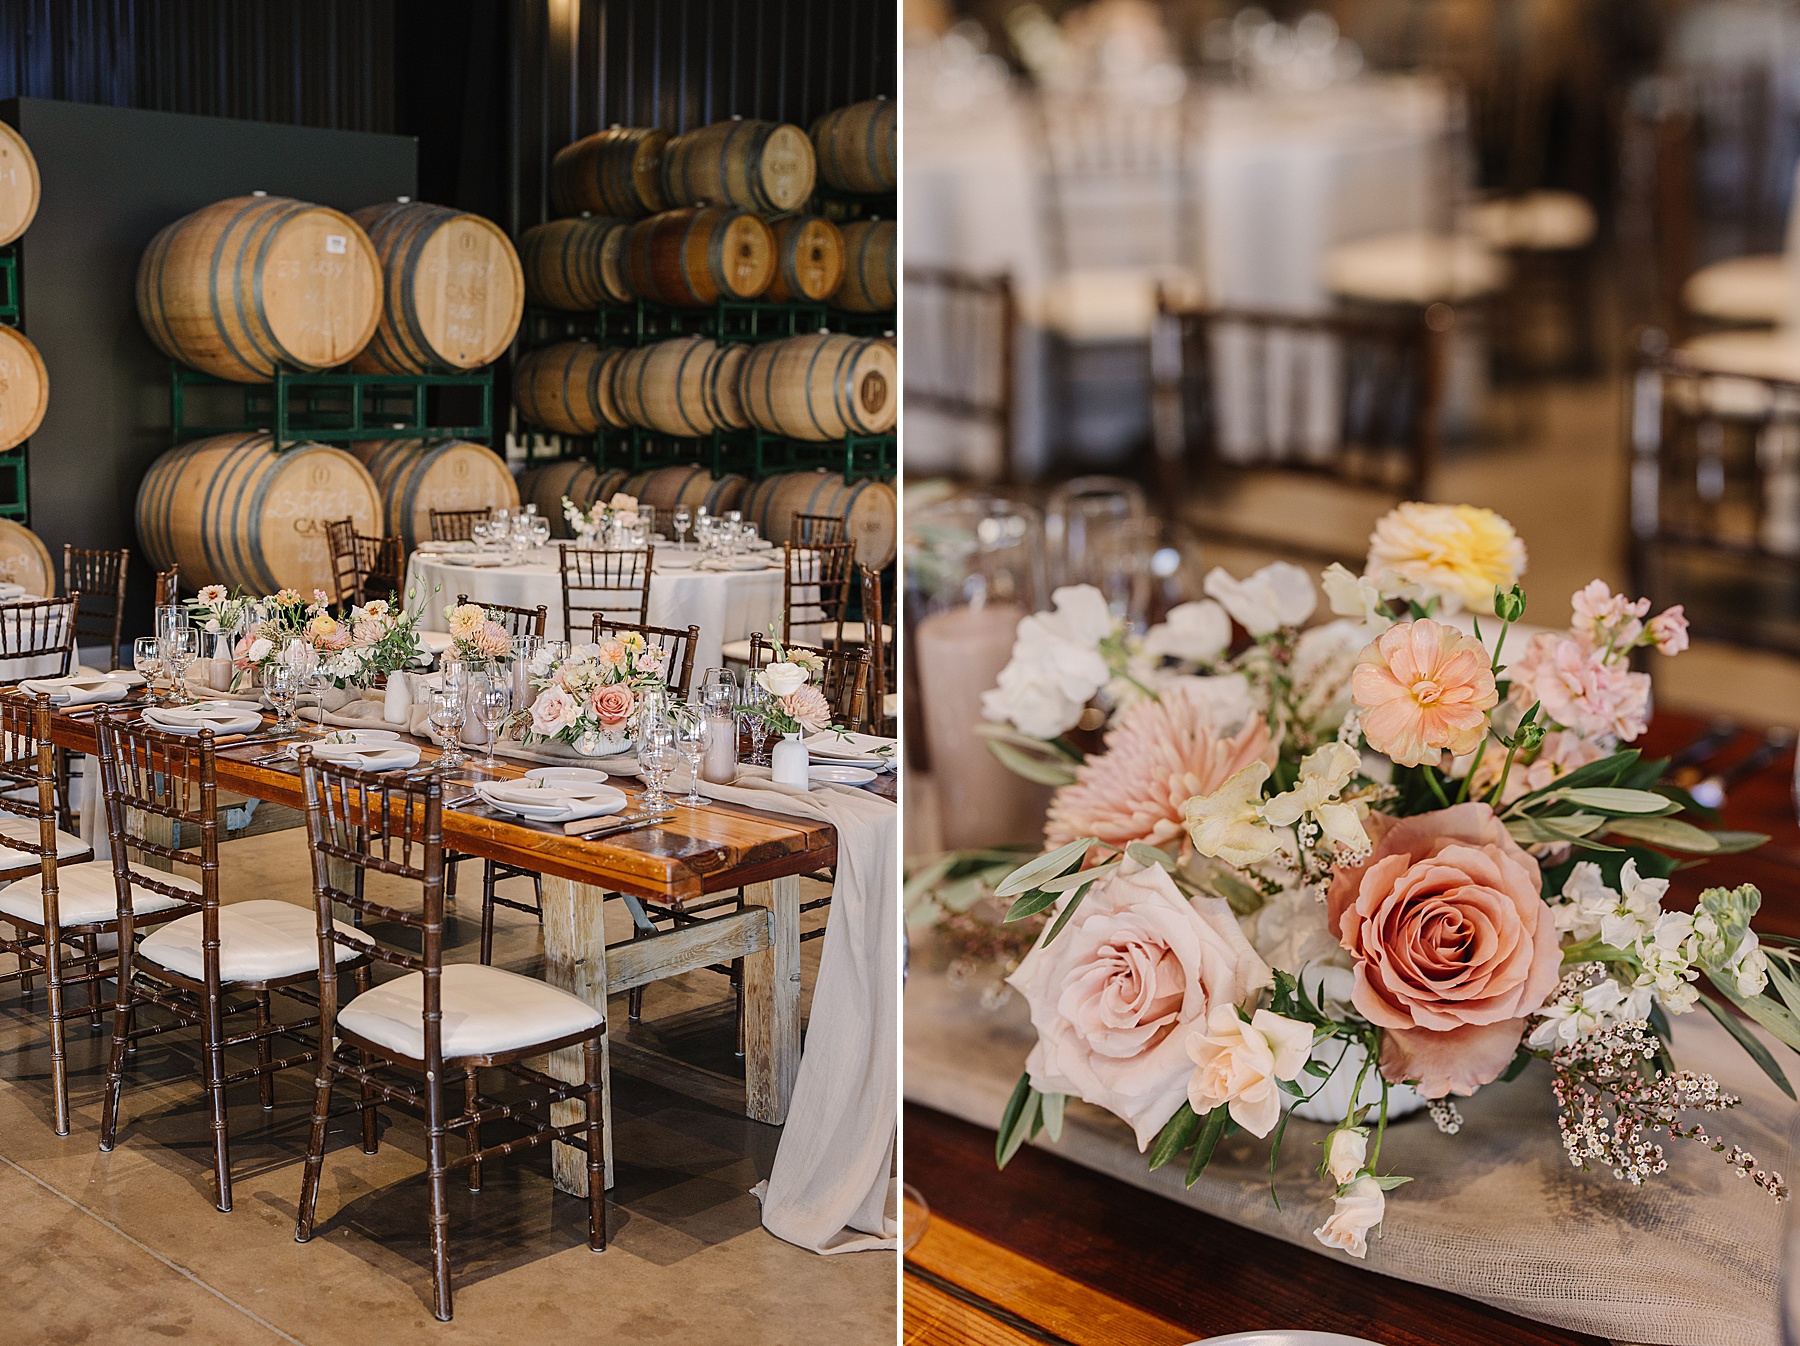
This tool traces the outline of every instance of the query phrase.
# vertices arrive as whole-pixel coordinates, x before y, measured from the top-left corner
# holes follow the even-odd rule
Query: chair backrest
[[[1655,607],[1683,603],[1694,636],[1741,646],[1800,654],[1800,616],[1791,597],[1800,585],[1800,385],[1733,375],[1725,377],[1699,373],[1676,356],[1645,360],[1634,372],[1626,437],[1630,459],[1632,592],[1650,597]]]
[[[172,565],[168,570],[157,572],[155,582],[155,606],[173,606],[179,601],[180,573],[178,565]]]
[[[895,652],[884,631],[885,605],[880,572],[869,567],[859,565],[862,587],[862,613],[864,628],[864,641],[870,657],[870,678],[868,719],[872,723],[884,722],[887,718],[885,710],[885,698],[892,689],[894,678],[893,665]]]
[[[909,462],[918,449],[932,470],[1001,481],[1010,475],[1014,392],[1014,346],[1018,309],[1008,275],[980,276],[946,268],[908,265],[905,270],[904,319],[909,348],[903,373]]]
[[[202,913],[204,984],[216,995],[219,982],[217,775],[212,731],[193,736],[164,734],[125,721],[109,711],[97,718],[96,729],[114,877],[119,896],[120,944],[129,946],[134,887],[175,899],[182,907],[159,910],[154,917],[158,923],[196,910]],[[145,870],[166,869],[178,862],[198,868],[201,895],[147,875]],[[181,846],[182,838],[192,828],[197,834],[197,848]]]
[[[443,964],[444,906],[443,784],[435,775],[419,783],[403,775],[360,772],[317,761],[305,747],[300,755],[320,948],[321,1034],[333,1035],[338,998],[335,987],[340,945],[407,972],[419,972],[423,979],[422,1009],[425,1062],[429,1071],[442,1071],[441,978]],[[373,872],[422,886],[422,899],[416,911],[365,898],[361,881],[342,888],[333,880],[335,871]],[[334,905],[347,907],[372,940],[350,940],[334,922]],[[396,925],[416,934],[416,952],[378,934]]]
[[[655,626],[646,624],[614,622],[597,615],[593,619],[591,631],[593,641],[597,643],[608,637],[633,632],[643,636],[647,642],[658,646],[665,651],[665,682],[676,697],[685,701],[691,689],[695,654],[699,636],[699,626],[691,625],[684,629]]]
[[[40,858],[45,926],[50,930],[58,929],[56,843],[56,770],[51,733],[51,706],[47,693],[33,697],[17,689],[0,695],[0,812],[38,823],[35,841],[0,830],[0,846]],[[10,864],[0,863],[0,868],[13,868]]]
[[[565,638],[573,639],[576,632],[591,625],[595,615],[624,622],[647,623],[654,548],[613,550],[584,548],[560,543],[559,548]]]
[[[786,644],[787,651],[804,651],[818,658],[822,664],[820,688],[831,708],[833,723],[851,732],[867,732],[870,727],[868,704],[870,677],[870,653],[866,646],[832,649],[800,644]],[[761,632],[752,633],[750,669],[752,676],[774,659],[771,645]]]
[[[468,509],[442,510],[434,508],[429,510],[431,534],[433,541],[459,541],[471,539],[473,526],[479,522],[486,522],[491,516],[491,509],[487,507]]]
[[[790,539],[796,546],[808,546],[842,542],[846,540],[846,521],[841,515],[819,515],[796,512],[790,516]]]
[[[1165,488],[1187,473],[1222,485],[1245,468],[1293,473],[1407,499],[1427,498],[1437,452],[1446,344],[1456,316],[1447,305],[1433,304],[1421,318],[1382,318],[1338,314],[1309,317],[1254,311],[1178,307],[1160,303],[1153,353],[1157,459],[1173,473]]]
[[[70,669],[75,639],[74,614],[80,597],[78,593],[61,597],[0,606],[0,660],[35,660],[53,658],[61,660],[55,675],[43,670],[22,672],[15,676],[0,679],[0,686],[12,686],[29,677],[66,676]]]
[[[851,542],[826,543],[803,547],[790,542],[784,545],[783,639],[834,645],[841,639],[841,627],[853,580],[855,544]]]
[[[326,533],[333,575],[333,601],[340,604],[346,601],[356,601],[361,574],[359,549],[354,517],[325,523]]]
[[[498,621],[506,630],[510,638],[516,641],[524,636],[544,637],[547,629],[547,605],[538,605],[532,608],[518,607],[500,603],[486,602],[481,604],[491,620]],[[467,594],[458,594],[456,604],[461,606],[472,602]]]
[[[110,654],[109,669],[118,666],[124,612],[125,592],[130,554],[128,549],[110,550],[83,549],[64,544],[63,584],[66,595],[79,595],[75,613],[75,627],[78,645],[82,636],[92,636],[107,644]]]
[[[357,554],[357,574],[354,597],[358,604],[391,594],[397,598],[404,584],[404,541],[399,537],[373,537],[358,534],[356,538]]]

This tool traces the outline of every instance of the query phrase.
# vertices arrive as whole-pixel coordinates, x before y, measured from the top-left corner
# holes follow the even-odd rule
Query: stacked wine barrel
[[[352,442],[350,451],[367,469],[381,495],[384,535],[401,537],[408,552],[432,537],[431,512],[517,506],[520,502],[517,486],[503,459],[486,446],[463,440],[394,439]]]
[[[524,504],[535,504],[540,515],[550,520],[555,537],[570,536],[561,502],[566,497],[583,510],[621,490],[628,475],[623,469],[603,470],[587,459],[563,459],[527,469],[518,479],[518,496]]]
[[[47,367],[35,345],[16,327],[0,325],[0,452],[14,450],[34,433],[46,414],[48,399]],[[40,198],[40,179],[35,157],[19,131],[0,122],[0,247],[21,238],[35,216]],[[20,580],[34,594],[54,593],[54,573],[47,588]],[[34,543],[36,536],[20,528]]]

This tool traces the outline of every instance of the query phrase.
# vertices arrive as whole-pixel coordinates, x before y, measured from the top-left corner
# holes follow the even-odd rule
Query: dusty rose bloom
[[[597,689],[593,699],[595,712],[603,722],[610,724],[621,723],[629,717],[635,705],[635,698],[630,688],[622,684],[614,684]]]
[[[1352,1004],[1366,1019],[1386,1030],[1379,1068],[1389,1081],[1415,1080],[1426,1097],[1472,1093],[1506,1069],[1522,1036],[1527,1018],[1544,1004],[1559,976],[1561,956],[1553,913],[1542,899],[1538,862],[1515,843],[1487,804],[1468,803],[1370,828],[1375,850],[1364,864],[1337,868],[1328,893],[1329,921],[1355,959]]]
[[[1443,750],[1459,756],[1475,751],[1487,732],[1487,714],[1497,703],[1498,697],[1488,655],[1481,643],[1455,629],[1425,618],[1391,627],[1365,649],[1352,675],[1353,701],[1364,710],[1363,729],[1369,745],[1401,765],[1414,766],[1436,761]]]

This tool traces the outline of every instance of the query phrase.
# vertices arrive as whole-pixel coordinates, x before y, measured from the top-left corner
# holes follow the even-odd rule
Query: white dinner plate
[[[510,557],[475,553],[442,554],[439,558],[440,563],[453,566],[473,568],[497,568],[510,564]]]
[[[601,770],[589,768],[556,766],[532,768],[524,773],[526,778],[538,780],[547,786],[580,786],[604,784],[609,778],[609,774]]]
[[[142,673],[129,669],[116,669],[104,674],[105,678],[111,681],[123,683],[128,686],[136,686],[143,685],[147,680]]]
[[[401,738],[400,732],[394,730],[367,728],[347,728],[334,730],[321,741],[328,743],[353,743],[398,742]]]
[[[666,552],[659,550],[656,557],[655,564],[657,569],[678,570],[693,569],[696,558],[692,553],[672,550]]]
[[[773,563],[761,555],[735,555],[723,559],[723,565],[727,570],[748,572],[768,569]]]
[[[896,745],[895,739],[859,733],[826,729],[804,738],[802,742],[812,756],[841,760],[872,758],[886,762],[891,757]]]
[[[72,701],[84,704],[92,704],[120,701],[130,694],[131,686],[122,680],[103,677],[73,676],[66,678],[27,679],[20,683],[20,689],[32,695],[47,693],[53,705],[67,705]]]
[[[809,766],[809,780],[814,783],[827,783],[857,786],[868,784],[876,779],[877,772],[861,768],[841,765],[817,763]]]
[[[498,782],[478,782],[474,788],[484,801],[499,811],[530,820],[549,822],[564,822],[619,813],[627,806],[627,796],[621,791],[608,785],[588,784],[576,787],[546,787],[515,780]]]
[[[771,551],[774,547],[774,543],[767,539],[761,538],[757,538],[748,545],[751,551]]]
[[[1383,1346],[1366,1338],[1334,1333],[1292,1329],[1270,1329],[1210,1337],[1189,1346]]]

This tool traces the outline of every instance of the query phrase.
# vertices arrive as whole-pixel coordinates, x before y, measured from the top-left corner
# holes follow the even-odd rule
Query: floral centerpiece
[[[645,693],[666,686],[666,650],[633,631],[600,642],[578,644],[559,662],[540,655],[529,666],[529,681],[536,694],[523,719],[523,742],[564,741],[584,755],[601,756],[625,752],[633,745],[631,722]]]
[[[613,525],[634,526],[640,521],[638,498],[618,491],[607,502],[596,502],[585,510],[565,495],[561,500],[564,517],[577,538],[586,541],[602,534]]]
[[[213,636],[228,636],[244,625],[251,611],[253,600],[239,592],[235,594],[224,585],[213,584],[201,588],[195,597],[187,601],[185,605],[191,619],[206,633]]]
[[[418,636],[418,607],[411,593],[404,608],[393,598],[351,607],[345,616],[333,616],[325,592],[315,589],[310,604],[294,589],[282,589],[260,603],[261,616],[239,640],[235,652],[235,666],[242,674],[262,670],[280,659],[295,641],[314,651],[328,680],[337,688],[365,687],[416,662],[422,649]]]
[[[1092,588],[1059,589],[1052,610],[1021,621],[1011,659],[983,703],[990,748],[1013,769],[1057,787],[1046,818],[1046,852],[1001,877],[996,855],[946,864],[941,874],[1010,902],[1007,918],[1046,923],[1007,981],[1027,1001],[1037,1040],[1002,1118],[996,1152],[1002,1165],[1040,1129],[1058,1136],[1068,1098],[1094,1103],[1126,1121],[1152,1169],[1185,1156],[1191,1186],[1225,1135],[1243,1130],[1279,1149],[1291,1113],[1332,1120],[1319,1171],[1333,1201],[1315,1236],[1360,1258],[1402,1176],[1382,1170],[1382,1135],[1398,1114],[1423,1107],[1446,1133],[1462,1126],[1454,1100],[1512,1080],[1544,1059],[1568,1159],[1639,1185],[1668,1166],[1661,1139],[1697,1141],[1779,1200],[1784,1180],[1711,1131],[1708,1117],[1736,1103],[1712,1078],[1675,1066],[1669,1019],[1705,1007],[1791,1097],[1780,1066],[1728,1006],[1800,1049],[1800,956],[1793,941],[1758,940],[1756,888],[1707,889],[1692,914],[1663,906],[1677,864],[1761,844],[1761,835],[1730,832],[1629,744],[1646,729],[1650,677],[1630,666],[1636,650],[1674,657],[1688,644],[1681,608],[1656,613],[1596,581],[1574,596],[1572,626],[1506,645],[1525,608],[1525,549],[1505,519],[1475,507],[1405,504],[1379,523],[1361,576],[1334,565],[1321,578],[1336,620],[1306,628],[1319,596],[1306,572],[1278,563],[1240,581],[1215,568],[1204,583],[1211,600],[1179,606],[1141,637],[1126,632]],[[1233,621],[1250,639],[1233,652]]]
[[[478,604],[468,603],[448,607],[445,614],[449,633],[453,640],[452,655],[462,662],[485,662],[506,658],[512,651],[511,638],[503,625]]]
[[[812,682],[822,675],[824,664],[818,654],[809,650],[785,647],[771,637],[773,660],[756,673],[757,684],[770,696],[762,711],[764,721],[773,732],[786,736],[823,730],[831,725],[831,708],[822,690]]]

